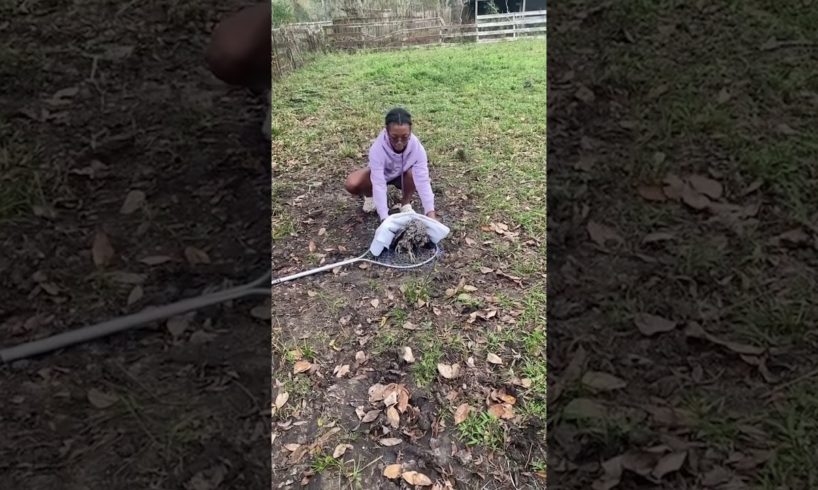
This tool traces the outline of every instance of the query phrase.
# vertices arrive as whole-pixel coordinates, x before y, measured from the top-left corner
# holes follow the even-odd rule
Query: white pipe
[[[149,308],[137,313],[117,318],[101,323],[81,328],[0,350],[0,361],[7,363],[56,350],[73,345],[86,342],[107,336],[158,320],[170,317],[211,305],[250,295],[269,295],[271,290],[257,287],[270,276],[270,272],[248,284],[198,297],[183,300],[159,307]]]

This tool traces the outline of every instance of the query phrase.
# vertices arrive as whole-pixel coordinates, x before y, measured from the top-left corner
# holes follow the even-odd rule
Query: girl
[[[426,152],[419,140],[411,131],[412,127],[411,115],[403,108],[394,108],[387,113],[385,120],[385,127],[371,145],[369,153],[369,167],[355,171],[346,178],[345,189],[355,196],[364,195],[363,211],[368,213],[376,210],[382,222],[388,217],[387,192],[387,185],[392,185],[402,190],[401,212],[413,212],[410,202],[416,190],[419,196],[426,216],[437,220],[434,204],[434,195],[431,187]]]

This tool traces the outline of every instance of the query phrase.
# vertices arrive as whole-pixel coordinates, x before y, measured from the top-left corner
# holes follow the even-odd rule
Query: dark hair
[[[385,123],[387,127],[391,124],[397,124],[399,125],[408,124],[411,128],[412,124],[411,115],[409,112],[402,108],[397,107],[392,109],[386,114]]]

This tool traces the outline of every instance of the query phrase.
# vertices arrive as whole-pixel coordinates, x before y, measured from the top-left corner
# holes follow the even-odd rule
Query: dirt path
[[[206,289],[246,281],[268,268],[269,190],[268,146],[259,136],[261,100],[218,83],[205,69],[202,54],[212,22],[236,5],[105,3],[27,2],[4,6],[0,29],[16,42],[2,45],[0,112],[5,115],[0,123],[0,295],[0,345],[11,345],[197,294]],[[0,371],[2,437],[0,443],[0,471],[8,488],[202,488],[221,482],[221,488],[251,488],[269,479],[268,420],[267,321],[248,314],[257,299],[202,310],[193,316],[7,366]]]

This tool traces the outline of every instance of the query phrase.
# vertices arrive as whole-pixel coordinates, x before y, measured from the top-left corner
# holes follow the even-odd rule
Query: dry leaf
[[[294,443],[290,443],[288,444],[284,444],[283,447],[288,450],[288,451],[293,452],[297,450],[301,447],[301,444]]]
[[[698,192],[690,186],[685,186],[681,193],[681,198],[684,203],[695,210],[702,210],[708,208],[711,203],[707,196]]]
[[[334,370],[335,375],[337,378],[341,378],[348,374],[350,370],[350,366],[348,365],[340,365],[342,366],[337,366]]]
[[[654,233],[650,233],[643,238],[642,241],[643,244],[655,243],[655,242],[671,240],[675,237],[673,234],[665,232],[656,232]]]
[[[92,248],[92,255],[95,266],[104,266],[110,263],[115,253],[113,248],[106,234],[102,231],[98,231],[95,236]]]
[[[157,265],[168,262],[172,260],[172,258],[168,256],[163,256],[151,256],[140,259],[141,263],[151,266]]]
[[[387,447],[391,447],[399,444],[402,443],[402,439],[398,438],[386,438],[378,440],[380,444]]]
[[[144,293],[143,289],[140,285],[136,285],[129,294],[127,301],[127,305],[129,306],[139,301],[143,297]]]
[[[113,405],[118,401],[118,397],[103,392],[92,387],[87,393],[87,398],[90,403],[96,408],[101,409],[107,408]]]
[[[586,227],[591,240],[598,245],[604,247],[608,241],[613,241],[619,243],[624,243],[624,241],[613,228],[593,221],[589,221]]]
[[[676,452],[672,452],[662,457],[653,469],[652,473],[655,478],[660,479],[667,474],[680,470],[687,456],[687,451],[678,451]]]
[[[688,177],[688,181],[695,191],[708,197],[714,199],[720,199],[723,194],[723,187],[721,183],[710,178],[699,175],[693,175]]]
[[[456,426],[461,423],[467,419],[471,411],[471,406],[467,403],[462,403],[456,410],[454,416],[454,422]]]
[[[393,429],[398,429],[400,422],[400,416],[397,410],[391,405],[386,412],[387,419],[389,423]]]
[[[121,207],[120,212],[121,214],[126,215],[130,214],[141,208],[144,203],[146,199],[145,193],[140,190],[133,190],[128,193]]]
[[[677,326],[676,322],[668,320],[658,316],[646,313],[641,313],[636,315],[634,321],[636,326],[643,335],[651,336],[657,333],[662,333],[671,331]]]
[[[395,479],[399,477],[402,471],[402,464],[392,464],[385,467],[383,475],[389,479]]]
[[[610,490],[618,486],[620,482],[623,470],[622,463],[622,456],[617,456],[602,463],[603,475],[592,483],[592,490]]]
[[[418,486],[431,486],[433,483],[431,479],[427,476],[421,473],[414,471],[407,471],[402,474],[402,477],[408,484]]]
[[[356,363],[357,361],[360,365],[361,364],[365,363],[367,359],[366,354],[362,351],[357,351],[355,355]]]
[[[472,239],[467,237],[466,239],[465,237],[465,241],[468,246],[473,246],[476,244],[475,240]]]
[[[595,99],[595,95],[593,91],[584,85],[581,85],[578,90],[574,94],[576,98],[583,102],[587,104],[591,104]]]
[[[415,358],[413,355],[412,349],[409,347],[405,347],[402,349],[402,353],[401,357],[405,362],[410,363],[410,364],[415,362]]]
[[[265,320],[270,320],[272,316],[272,308],[269,299],[262,304],[254,307],[250,311],[251,316],[258,319]]]
[[[766,349],[759,347],[731,341],[724,341],[706,332],[702,326],[696,322],[690,322],[685,330],[685,336],[703,339],[725,347],[738,354],[749,355],[760,355],[764,353]]]
[[[663,190],[660,186],[650,185],[639,185],[637,189],[639,195],[643,198],[649,201],[656,202],[663,202],[667,200],[667,196],[665,194]]]
[[[568,419],[603,419],[607,417],[607,409],[599,402],[595,400],[586,398],[576,398],[567,403],[563,410],[563,416]]]
[[[352,445],[348,444],[338,444],[335,448],[333,452],[333,458],[339,458],[343,456],[347,450],[351,449],[354,447]]]
[[[490,268],[486,267],[481,267],[480,269],[481,273],[485,274],[492,273],[494,270]]]
[[[371,303],[372,307],[377,308],[379,305],[380,304],[379,299],[375,298],[376,299],[371,300],[370,305]]]
[[[458,377],[460,372],[460,366],[457,364],[451,365],[439,363],[437,365],[438,372],[446,379],[452,379]]]
[[[166,327],[173,337],[178,337],[182,335],[189,326],[189,318],[186,316],[176,316],[168,319],[166,323]]]
[[[312,240],[309,241],[308,248],[310,253],[314,253],[316,249],[316,246],[314,241]]]
[[[582,378],[582,383],[587,386],[597,391],[612,391],[624,388],[627,384],[625,381],[613,375],[604,372],[592,371],[588,371]]]
[[[276,398],[275,403],[276,408],[278,409],[282,408],[289,398],[289,394],[286,392],[279,392]]]
[[[197,330],[191,334],[189,341],[194,344],[201,344],[209,342],[216,338],[217,336],[216,334],[208,333],[201,330]]]
[[[498,356],[492,353],[488,353],[487,358],[487,362],[488,362],[492,364],[501,365],[503,364],[503,360]]]
[[[205,251],[198,249],[194,247],[189,246],[185,248],[184,253],[185,256],[190,265],[205,264],[210,264],[210,259],[208,255]]]
[[[497,418],[504,419],[510,419],[514,418],[513,408],[510,404],[504,403],[497,403],[499,404],[494,404],[489,407],[488,412],[491,415]]]
[[[373,403],[384,400],[384,396],[385,386],[379,383],[375,383],[377,384],[371,386],[368,391],[369,399],[369,403]]]
[[[312,368],[312,364],[311,363],[307,361],[301,360],[302,361],[298,361],[294,364],[293,373],[296,374],[303,373],[310,370]]]
[[[728,481],[731,476],[731,472],[725,468],[721,466],[717,466],[704,474],[701,484],[706,487],[715,487],[719,485]]]
[[[367,412],[366,413],[362,419],[362,423],[370,423],[377,419],[381,411],[379,410],[371,410]]]
[[[400,413],[405,413],[409,405],[410,394],[407,388],[403,385],[399,385],[398,398],[398,402],[397,406]]]
[[[663,180],[663,192],[669,199],[676,200],[680,199],[683,191],[686,186],[683,180],[677,176],[672,174],[668,174]]]

